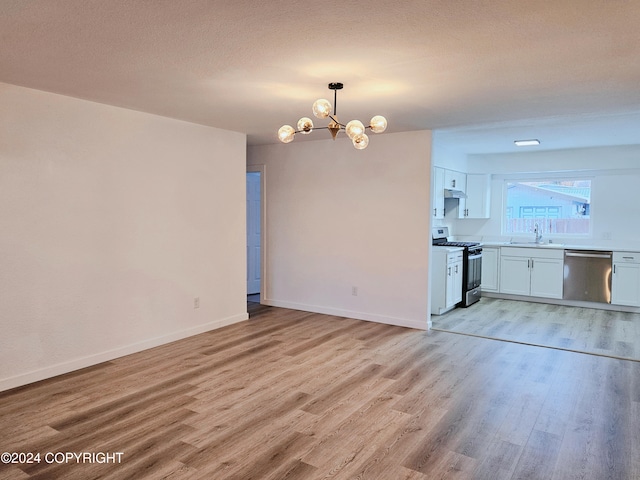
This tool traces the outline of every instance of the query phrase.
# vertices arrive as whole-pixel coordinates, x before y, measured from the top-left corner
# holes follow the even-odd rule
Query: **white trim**
[[[278,300],[262,299],[261,303],[265,305],[291,309],[336,316],[385,324],[415,329],[426,330],[430,327],[430,319],[425,318],[423,321],[393,317],[363,312],[359,312],[315,305],[310,305]]]
[[[124,356],[142,351],[179,340],[247,320],[249,314],[243,313],[236,315],[161,336],[149,339],[114,349],[60,363],[26,373],[0,380],[0,392],[81,369],[92,366]]]

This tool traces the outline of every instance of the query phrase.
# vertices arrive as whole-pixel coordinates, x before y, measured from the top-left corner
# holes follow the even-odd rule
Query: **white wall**
[[[500,237],[501,221],[503,213],[502,200],[502,192],[505,179],[529,175],[538,176],[548,174],[557,174],[580,175],[592,178],[591,219],[593,231],[589,238],[563,237],[553,237],[553,241],[574,244],[591,244],[611,248],[640,248],[640,205],[638,201],[640,180],[640,145],[625,145],[627,146],[604,147],[509,154],[470,155],[468,161],[468,173],[492,173],[491,220],[452,220],[452,227],[458,236],[468,236],[481,237],[486,240],[496,240]]]
[[[428,320],[428,260],[430,240],[429,227],[429,203],[431,131],[371,135],[368,149],[361,151],[354,149],[346,138],[253,147],[248,148],[248,164],[264,164],[266,183],[266,231],[267,292],[262,292],[264,304],[426,329]],[[351,295],[354,285],[358,290],[358,296]]]
[[[245,194],[245,135],[4,84],[0,87],[0,391],[231,323],[246,319]],[[200,309],[194,309],[194,297],[200,297]]]

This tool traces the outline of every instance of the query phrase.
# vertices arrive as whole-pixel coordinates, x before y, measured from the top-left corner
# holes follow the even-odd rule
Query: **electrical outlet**
[[[358,294],[358,287],[356,286],[352,286],[352,294],[353,296],[357,296]]]
[[[200,306],[200,301],[199,297],[195,297],[194,300],[194,309],[198,309]]]

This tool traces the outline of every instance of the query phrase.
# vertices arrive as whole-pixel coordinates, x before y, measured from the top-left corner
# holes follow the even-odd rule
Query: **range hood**
[[[467,195],[463,192],[459,190],[451,189],[444,189],[444,197],[447,198],[454,198],[458,199],[462,198],[466,199]]]

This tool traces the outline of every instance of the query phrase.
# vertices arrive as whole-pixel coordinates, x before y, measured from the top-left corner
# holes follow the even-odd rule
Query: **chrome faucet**
[[[535,241],[535,243],[541,243],[542,241],[542,234],[540,231],[539,225],[537,222],[534,227]]]

